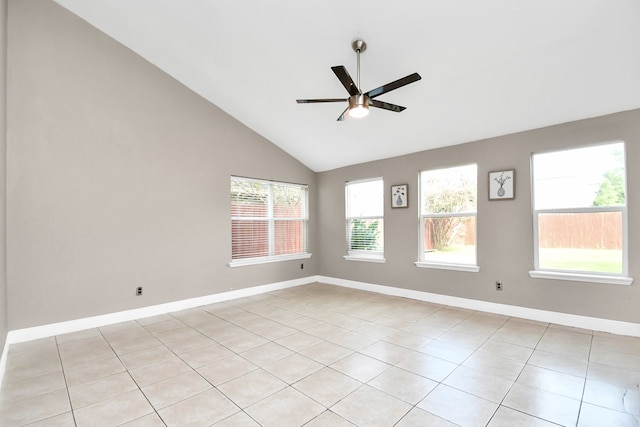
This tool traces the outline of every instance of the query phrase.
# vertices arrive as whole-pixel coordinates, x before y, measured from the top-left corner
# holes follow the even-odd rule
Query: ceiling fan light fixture
[[[369,113],[369,97],[362,94],[357,94],[359,95],[354,95],[349,98],[349,102],[350,106],[348,114],[349,114],[349,117],[358,118],[362,118],[366,117]]]
[[[362,118],[366,117],[369,113],[369,109],[367,107],[361,106],[355,106],[357,107],[352,107],[349,111],[349,117],[356,118]]]

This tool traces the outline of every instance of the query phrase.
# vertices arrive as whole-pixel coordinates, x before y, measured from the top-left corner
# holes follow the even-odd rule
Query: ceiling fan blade
[[[343,85],[347,91],[351,96],[359,94],[360,92],[356,85],[344,66],[335,66],[331,68],[334,73]]]
[[[373,98],[401,87],[419,80],[422,78],[418,73],[414,73],[405,77],[392,82],[381,86],[364,94],[369,96],[369,98]]]
[[[348,114],[347,114],[350,108],[351,107],[347,107],[343,112],[338,118],[337,121],[344,121]]]
[[[370,106],[371,106],[379,108],[396,112],[400,112],[406,109],[406,107],[401,106],[377,100],[369,100]]]
[[[329,99],[297,99],[296,102],[300,104],[307,103],[316,103],[335,102],[344,102],[348,101],[348,99],[340,98],[331,98]]]

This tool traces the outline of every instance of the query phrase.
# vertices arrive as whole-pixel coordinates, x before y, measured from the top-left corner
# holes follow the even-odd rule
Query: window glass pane
[[[383,223],[382,219],[350,219],[349,224],[350,250],[377,251],[382,252],[384,247],[383,240],[384,233],[383,230]]]
[[[534,189],[535,210],[603,206],[625,206],[624,144],[620,142],[611,144],[567,150],[558,152],[537,154],[533,155]]]
[[[306,196],[306,188],[288,185],[274,184],[273,186],[274,208],[274,212],[273,214],[275,218],[303,218],[304,201]]]
[[[232,217],[242,216],[247,217],[266,217],[268,214],[268,209],[269,189],[267,184],[259,181],[250,181],[243,179],[239,179],[231,178]]]
[[[304,244],[305,240],[304,236],[305,232],[304,227],[304,221],[299,220],[281,221],[276,220],[274,225],[275,227],[275,242],[274,255],[280,255],[301,253],[305,251]]]
[[[269,239],[268,222],[265,220],[232,220],[232,259],[238,259],[269,256]]]
[[[538,222],[539,268],[546,269],[621,274],[623,267],[622,249],[623,245],[622,212],[593,212],[584,213],[538,214]]]
[[[420,196],[422,247],[421,261],[448,264],[461,264],[476,265],[476,215],[477,193],[477,166],[473,164],[464,166],[420,172]]]
[[[428,218],[423,218],[424,242],[424,249],[423,260],[428,262],[462,264],[475,264],[476,260],[476,216],[444,216],[446,217]]]
[[[379,179],[369,181],[350,183],[347,184],[347,217],[360,217],[383,216],[384,205],[383,194],[383,179]]]
[[[443,169],[421,172],[421,191],[422,201],[421,206],[422,214],[432,214],[451,213],[476,212],[477,174],[477,168],[475,164],[465,166]]]

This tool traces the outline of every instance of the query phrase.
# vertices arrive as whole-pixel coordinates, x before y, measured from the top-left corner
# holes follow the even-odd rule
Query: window
[[[372,179],[372,180],[349,182],[345,186],[346,200],[346,230],[349,255],[344,259],[355,260],[363,260],[383,262],[384,246],[384,229],[383,225],[384,197],[383,178]]]
[[[421,267],[446,268],[467,271],[480,271],[476,265],[476,230],[477,166],[474,164],[463,166],[420,172],[420,261],[415,264]]]
[[[232,253],[232,264],[238,265],[305,257],[311,256],[307,252],[308,194],[308,186],[235,177],[231,177],[230,185],[231,191]]]
[[[623,276],[627,274],[626,231],[627,217],[624,142],[617,142],[549,153],[533,154],[532,159],[534,206],[534,254],[535,270],[541,272],[556,272],[583,275]]]

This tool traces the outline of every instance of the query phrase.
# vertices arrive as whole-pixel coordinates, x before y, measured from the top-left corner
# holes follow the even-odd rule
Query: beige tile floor
[[[574,329],[321,284],[314,284],[11,346],[0,398],[0,426],[311,426],[556,426],[640,426],[640,339]]]

